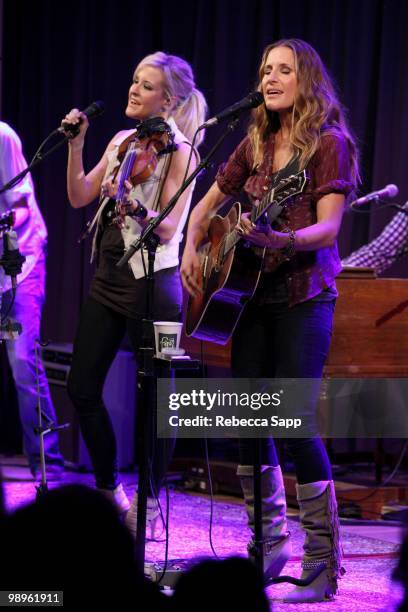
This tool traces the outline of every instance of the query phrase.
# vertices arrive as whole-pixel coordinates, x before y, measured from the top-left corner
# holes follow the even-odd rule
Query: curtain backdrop
[[[93,100],[102,99],[106,104],[106,113],[92,122],[87,139],[85,161],[88,170],[96,163],[112,135],[118,130],[132,126],[123,115],[134,65],[147,54],[159,50],[181,55],[194,65],[197,86],[206,94],[212,115],[246,95],[254,86],[262,50],[268,43],[282,37],[299,37],[308,41],[318,50],[336,82],[361,150],[361,164],[364,181],[360,191],[366,192],[392,182],[400,187],[399,203],[408,199],[407,143],[408,123],[408,40],[406,34],[408,3],[404,0],[247,0],[180,0],[173,2],[137,0],[84,0],[78,5],[42,0],[9,0],[4,3],[3,41],[2,118],[13,126],[21,136],[26,157],[30,159],[45,136],[58,126],[65,113],[73,107],[84,108]],[[44,337],[57,341],[72,341],[80,308],[90,280],[89,243],[77,244],[77,237],[95,209],[94,205],[80,211],[73,210],[68,204],[65,185],[66,151],[64,147],[33,172],[38,197],[49,231],[47,302],[44,314]],[[346,214],[339,242],[341,254],[345,255],[376,235],[395,212],[373,206],[370,215]],[[194,201],[198,200],[213,180],[217,164],[226,158],[243,135],[245,126],[243,121],[240,128],[227,140],[211,168],[198,184]],[[202,154],[212,145],[223,129],[219,126],[208,132]],[[406,276],[406,259],[387,272],[389,276]]]

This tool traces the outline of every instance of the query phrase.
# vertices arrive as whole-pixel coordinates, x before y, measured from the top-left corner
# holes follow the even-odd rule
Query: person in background
[[[396,261],[408,253],[408,202],[406,202],[403,207],[406,212],[398,212],[385,227],[379,236],[350,254],[341,261],[343,267],[356,267],[354,268],[366,267],[373,268],[378,276],[387,269]]]
[[[20,590],[23,583],[28,591],[63,591],[63,605],[72,609],[80,598],[86,609],[128,609],[134,606],[135,610],[148,609],[158,612],[170,610],[170,599],[159,591],[158,585],[148,581],[135,561],[133,539],[111,502],[97,491],[82,485],[67,485],[51,489],[34,502],[19,507],[6,515],[0,525],[0,535],[2,546],[2,556],[0,560],[1,581],[9,585],[10,590]],[[50,599],[53,604],[56,599],[51,595]]]
[[[11,319],[18,321],[22,326],[22,333],[17,339],[5,341],[7,353],[17,392],[19,412],[23,433],[23,446],[33,478],[40,478],[41,474],[40,464],[39,435],[35,431],[38,426],[38,416],[37,407],[40,402],[44,422],[55,422],[56,417],[44,368],[40,359],[36,360],[36,342],[40,337],[41,316],[45,295],[47,229],[37,203],[31,175],[27,174],[24,179],[11,189],[0,195],[0,215],[12,209],[16,212],[14,229],[17,233],[19,249],[26,259],[21,273],[17,278],[18,285],[14,301],[12,293],[11,280],[0,266],[1,318],[8,312]],[[27,167],[23,153],[20,138],[10,126],[4,122],[0,122],[0,186],[4,185]],[[59,480],[63,473],[64,463],[59,448],[58,436],[55,431],[44,436],[45,456],[48,480]]]

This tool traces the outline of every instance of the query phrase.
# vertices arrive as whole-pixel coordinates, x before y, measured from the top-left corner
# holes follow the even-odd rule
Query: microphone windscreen
[[[251,106],[254,108],[258,107],[264,100],[262,93],[258,91],[256,91],[249,94],[248,97],[251,101]]]
[[[388,194],[390,198],[393,198],[398,195],[399,191],[398,187],[394,184],[390,184],[385,188],[388,192]]]
[[[99,100],[98,100],[89,105],[83,112],[88,118],[93,118],[98,116],[104,113],[105,109],[105,105],[103,101]]]

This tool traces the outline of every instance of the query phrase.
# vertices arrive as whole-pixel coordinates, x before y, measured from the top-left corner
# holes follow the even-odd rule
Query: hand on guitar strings
[[[250,213],[243,213],[236,227],[236,229],[242,236],[246,240],[261,248],[279,249],[284,248],[287,244],[287,234],[275,231],[269,225],[262,225],[258,226],[252,223],[250,219]]]

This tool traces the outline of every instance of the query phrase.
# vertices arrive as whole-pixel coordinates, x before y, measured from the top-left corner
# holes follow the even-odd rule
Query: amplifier
[[[134,452],[134,432],[136,401],[136,361],[133,353],[121,349],[117,354],[107,376],[103,393],[103,399],[111,418],[117,441],[119,469],[126,469],[135,463]],[[91,462],[80,432],[78,420],[75,410],[67,394],[67,381],[72,360],[72,344],[66,343],[60,344],[50,344],[42,349],[42,357],[55,409],[58,424],[69,423],[70,427],[59,432],[61,451],[66,461],[81,469],[92,470]]]

